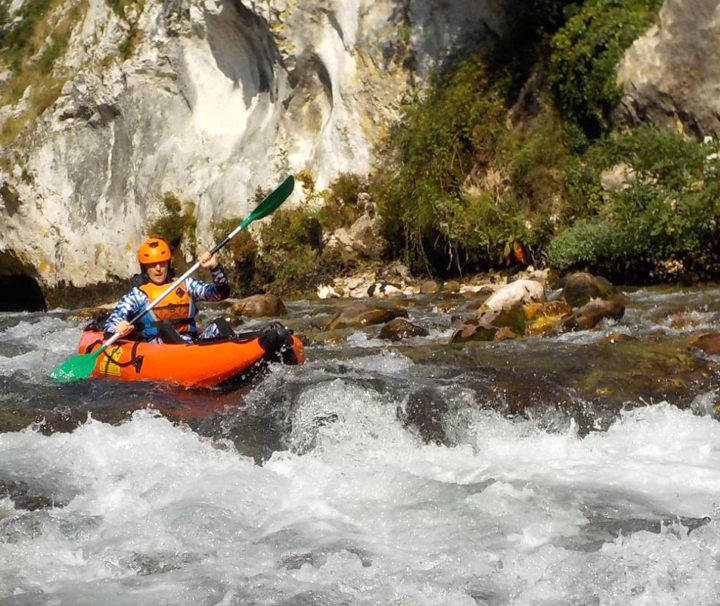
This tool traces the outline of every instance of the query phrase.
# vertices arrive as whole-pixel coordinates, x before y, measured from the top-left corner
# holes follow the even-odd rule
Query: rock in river
[[[394,341],[399,341],[403,339],[419,336],[427,336],[429,332],[425,329],[415,325],[404,319],[397,317],[384,325],[379,334],[379,338]]]
[[[333,317],[325,328],[327,331],[341,328],[352,327],[361,327],[371,325],[386,323],[395,318],[408,316],[407,311],[402,309],[370,306],[363,304],[357,304],[346,307],[340,311]]]
[[[259,317],[268,317],[281,316],[287,313],[286,309],[282,301],[278,296],[271,294],[257,294],[243,299],[239,301],[232,306],[232,312],[233,316]]]

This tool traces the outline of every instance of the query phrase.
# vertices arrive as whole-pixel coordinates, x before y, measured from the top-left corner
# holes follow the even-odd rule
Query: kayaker
[[[228,298],[230,287],[222,267],[215,256],[206,251],[198,258],[201,267],[211,271],[212,284],[189,277],[173,291],[166,295],[160,303],[141,317],[136,327],[129,322],[166,289],[168,284],[176,279],[171,264],[171,249],[163,239],[152,237],[142,242],[138,249],[137,257],[141,268],[140,285],[133,288],[120,299],[106,321],[104,328],[106,337],[114,333],[119,333],[124,337],[137,330],[138,340],[176,343],[191,342],[196,339],[205,340],[234,334],[228,323],[222,318],[215,320],[199,335],[195,321],[196,301],[218,301]]]

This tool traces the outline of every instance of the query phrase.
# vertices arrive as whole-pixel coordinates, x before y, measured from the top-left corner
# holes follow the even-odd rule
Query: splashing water
[[[686,411],[667,403],[634,406],[616,416],[604,431],[580,432],[573,418],[511,414],[462,380],[469,371],[449,373],[447,361],[428,369],[401,352],[365,347],[344,360],[327,353],[303,367],[276,369],[262,384],[211,419],[192,425],[161,414],[154,407],[170,401],[207,402],[214,397],[168,390],[93,384],[58,388],[45,373],[72,351],[77,328],[70,322],[49,316],[14,316],[1,325],[0,374],[5,386],[0,413],[13,401],[82,410],[86,420],[61,433],[40,423],[0,434],[0,601],[3,605],[316,604],[402,605],[717,604],[720,597],[720,424],[712,417],[712,393],[697,397]],[[419,386],[427,389],[447,439],[427,442],[408,420],[409,394]],[[276,429],[274,447],[260,459],[244,454],[244,443],[258,419]],[[99,401],[134,402],[118,418],[104,419]]]

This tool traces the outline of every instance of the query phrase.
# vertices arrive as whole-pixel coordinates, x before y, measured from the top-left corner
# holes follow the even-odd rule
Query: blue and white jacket
[[[192,301],[218,301],[226,299],[229,295],[230,289],[228,281],[222,267],[218,265],[215,269],[211,270],[212,284],[189,277],[184,280],[185,287]],[[128,292],[122,296],[107,319],[104,328],[105,335],[114,333],[117,325],[122,320],[129,321],[146,308],[149,303],[149,298],[140,288],[134,287]],[[157,336],[157,328],[152,326],[151,322],[143,322],[142,326],[138,329],[143,340],[154,340]],[[193,304],[190,311],[189,326],[191,336],[197,334],[197,329],[194,319],[196,310]],[[207,335],[203,333],[200,338],[211,337],[215,335]],[[182,337],[190,341],[190,337]],[[149,313],[142,317],[147,318]],[[209,327],[214,329],[214,325]]]

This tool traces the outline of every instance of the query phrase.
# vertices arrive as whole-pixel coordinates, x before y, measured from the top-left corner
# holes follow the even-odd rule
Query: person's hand
[[[213,270],[218,266],[218,261],[215,255],[211,255],[209,251],[206,251],[197,258],[202,268]]]
[[[134,330],[134,326],[129,322],[125,320],[120,320],[122,321],[118,322],[115,328],[115,333],[119,333],[123,337],[128,335]]]

